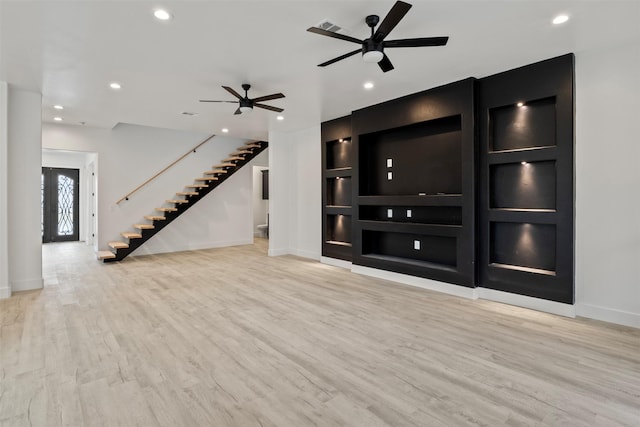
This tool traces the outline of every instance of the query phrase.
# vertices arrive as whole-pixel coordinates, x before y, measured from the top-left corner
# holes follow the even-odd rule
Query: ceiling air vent
[[[326,19],[317,24],[317,28],[323,29],[327,31],[334,32],[339,32],[344,29],[343,28],[332,22],[327,19]]]

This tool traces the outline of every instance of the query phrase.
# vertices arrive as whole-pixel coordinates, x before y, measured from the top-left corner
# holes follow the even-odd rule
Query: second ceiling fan
[[[350,36],[330,31],[315,27],[308,28],[307,31],[318,34],[351,42],[361,45],[360,48],[330,60],[318,65],[321,68],[362,52],[362,57],[365,62],[377,62],[383,72],[387,72],[395,68],[387,56],[384,52],[385,47],[386,48],[441,46],[447,45],[448,37],[435,37],[415,38],[392,40],[384,40],[406,14],[413,5],[398,0],[375,31],[374,29],[380,20],[379,16],[375,15],[370,15],[365,18],[365,22],[371,28],[371,36],[363,40],[360,40]]]
[[[200,102],[230,103],[238,102],[239,106],[234,114],[240,114],[252,111],[253,107],[256,107],[272,111],[279,112],[285,111],[281,108],[275,107],[260,103],[262,102],[286,97],[282,93],[278,93],[259,97],[252,99],[248,98],[248,91],[251,87],[250,84],[242,84],[242,88],[246,92],[244,97],[228,86],[221,86],[226,90],[237,98],[238,98],[238,101],[229,101],[207,100],[200,100]]]

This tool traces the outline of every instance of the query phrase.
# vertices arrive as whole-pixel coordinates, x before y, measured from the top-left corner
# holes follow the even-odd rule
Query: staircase
[[[211,170],[204,172],[202,177],[194,179],[194,184],[184,186],[185,191],[177,192],[174,198],[166,200],[166,204],[170,207],[157,207],[152,215],[144,216],[145,221],[131,226],[136,231],[127,231],[121,233],[123,240],[108,242],[109,250],[99,251],[96,257],[104,262],[113,262],[122,260],[187,210],[268,147],[268,142],[264,141],[249,142],[238,149]]]

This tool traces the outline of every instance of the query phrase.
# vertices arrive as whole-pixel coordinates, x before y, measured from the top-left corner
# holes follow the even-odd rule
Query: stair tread
[[[239,150],[229,154],[231,155],[229,156],[235,156],[239,155],[252,154],[252,151],[242,149],[244,150]]]
[[[176,195],[183,196],[196,196],[200,193],[196,192],[177,192]]]
[[[261,146],[261,145],[253,143],[249,143],[251,144],[247,144],[244,146],[240,148],[260,148]]]
[[[204,172],[204,174],[222,174],[227,173],[229,172],[223,169],[215,169],[213,170]]]
[[[148,220],[164,220],[167,219],[163,216],[149,215],[144,216],[144,218]]]
[[[221,163],[223,164],[214,165],[214,168],[230,167],[234,167],[237,166],[233,163]]]
[[[166,202],[169,203],[179,204],[188,203],[188,200],[182,199],[167,199]]]
[[[154,225],[150,224],[134,224],[133,227],[139,229],[154,229],[155,227]]]
[[[193,185],[186,185],[185,188],[205,188],[210,187],[206,184],[197,184]]]
[[[113,242],[108,242],[108,246],[109,246],[115,249],[123,248],[127,248],[130,246],[126,243],[121,241],[111,241]]]
[[[244,158],[242,157],[236,156],[232,156],[234,157],[230,157],[222,160],[224,161],[222,162],[239,161],[244,160]]]
[[[159,207],[154,209],[157,211],[162,212],[173,212],[177,211],[177,208],[163,207]]]
[[[126,238],[133,239],[140,238],[143,236],[139,233],[129,232],[122,232],[121,235]]]
[[[97,254],[97,258],[98,260],[111,259],[115,258],[116,256],[113,252],[109,251],[98,251]]]
[[[218,178],[216,177],[204,177],[200,178],[196,178],[195,181],[201,182],[210,181],[218,180]]]

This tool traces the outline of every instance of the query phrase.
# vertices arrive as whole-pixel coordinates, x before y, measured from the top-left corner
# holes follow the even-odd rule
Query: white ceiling
[[[217,1],[58,1],[0,0],[0,81],[43,93],[43,121],[49,122],[59,114],[65,123],[109,128],[120,122],[151,126],[216,133],[226,126],[235,137],[266,138],[270,130],[296,130],[347,114],[353,110],[471,76],[481,77],[562,54],[615,46],[640,40],[640,1],[545,1],[541,0],[481,1],[437,1],[409,0],[414,5],[388,39],[437,36],[450,36],[447,47],[386,50],[396,69],[383,74],[376,64],[365,64],[357,55],[322,69],[315,65],[357,48],[354,44],[305,32],[326,18],[347,29],[349,35],[362,39],[369,34],[363,18],[369,14],[386,15],[395,0],[378,1],[342,0],[251,1],[241,0]],[[240,92],[243,82],[252,84],[250,98],[282,91],[287,98],[266,103],[284,108],[285,121],[276,121],[276,113],[257,109],[246,115],[233,115],[236,104],[199,104],[198,99],[234,100],[220,85],[228,85]],[[163,7],[173,14],[173,20],[161,23],[152,16],[153,9]],[[550,21],[557,13],[566,13],[572,18],[565,25],[553,26]],[[361,85],[366,81],[374,81],[375,89],[366,92]],[[114,80],[124,87],[116,92],[107,87]],[[62,103],[66,110],[57,113],[51,106]],[[191,117],[181,115],[183,111],[198,113]]]

